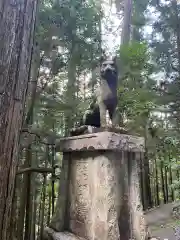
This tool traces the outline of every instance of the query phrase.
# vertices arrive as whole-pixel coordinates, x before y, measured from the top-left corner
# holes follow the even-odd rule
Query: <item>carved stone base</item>
[[[92,240],[127,240],[131,239],[142,240],[147,240],[148,235],[141,204],[140,199],[138,172],[137,162],[139,157],[139,153],[144,151],[144,139],[139,137],[116,133],[107,131],[66,138],[62,139],[57,146],[57,150],[63,151],[63,162],[62,171],[59,188],[59,192],[55,214],[51,222],[49,227],[55,230],[46,230],[46,239],[61,240],[75,240],[79,239]]]
[[[74,234],[67,232],[57,232],[50,228],[46,228],[44,232],[43,240],[86,240],[84,239],[79,237],[74,235]]]

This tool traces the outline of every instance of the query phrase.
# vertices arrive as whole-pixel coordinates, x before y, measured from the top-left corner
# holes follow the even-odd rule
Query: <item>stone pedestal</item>
[[[72,137],[61,139],[57,147],[58,151],[63,151],[63,162],[59,190],[58,200],[56,206],[56,211],[50,225],[46,230],[44,239],[55,239],[60,240],[64,239],[109,240],[128,240],[132,238],[138,240],[147,238],[147,230],[144,221],[140,198],[137,162],[140,153],[144,151],[144,142],[143,138],[109,132],[98,132],[100,133],[89,134],[76,137]]]

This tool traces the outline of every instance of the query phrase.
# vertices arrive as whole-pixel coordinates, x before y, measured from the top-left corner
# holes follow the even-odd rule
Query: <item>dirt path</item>
[[[178,220],[173,219],[172,216],[172,208],[177,205],[180,204],[179,202],[175,202],[177,203],[172,203],[164,205],[161,206],[155,209],[151,210],[145,214],[146,216],[146,220],[153,235],[158,237],[162,240],[166,239],[171,240],[177,240],[177,238],[175,238],[175,233],[174,229],[175,227],[179,227],[180,229],[180,219]],[[179,240],[180,240],[180,236],[179,235]]]
[[[162,228],[155,230],[152,231],[153,235],[154,236],[158,237],[162,240],[166,239],[171,240],[176,240],[174,230],[172,227],[165,227],[163,228]]]

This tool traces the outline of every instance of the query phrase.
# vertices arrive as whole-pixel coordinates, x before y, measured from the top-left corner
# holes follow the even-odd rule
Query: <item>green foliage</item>
[[[52,37],[55,37],[53,42],[55,50],[59,46],[60,46],[66,49],[68,54],[74,54],[74,60],[77,65],[82,66],[82,61],[85,68],[90,65],[87,65],[87,60],[92,59],[92,54],[98,52],[100,51],[99,38],[100,40],[99,32],[99,28],[98,24],[101,14],[98,10],[96,5],[94,1],[86,1],[86,2],[78,0],[72,1],[73,0],[65,1],[58,1],[54,0],[51,4],[43,4],[40,9],[39,18],[40,19],[39,34],[41,40],[44,48],[48,48],[49,44],[49,40],[52,41]]]
[[[127,64],[134,69],[135,68],[141,70],[144,64],[148,61],[150,56],[147,52],[148,47],[146,43],[145,42],[140,43],[135,41],[133,42],[132,42],[126,46],[127,45],[123,45],[120,50],[120,55],[122,59],[124,64],[126,65]]]
[[[123,71],[123,75],[120,80],[119,95],[118,93],[119,99],[119,111],[123,111],[123,113],[127,121],[132,123],[133,119],[133,125],[136,124],[138,129],[138,125],[142,123],[138,122],[143,118],[145,122],[149,116],[149,113],[155,108],[157,99],[155,91],[153,90],[156,84],[155,80],[151,76],[153,72],[153,65],[150,61],[150,55],[148,51],[148,47],[146,43],[131,42],[129,46],[122,46],[119,53],[124,66]]]
[[[133,5],[132,28],[132,40],[129,45],[120,46],[118,51],[120,75],[118,93],[118,110],[123,119],[124,125],[134,133],[138,133],[145,138],[147,161],[151,173],[146,173],[150,179],[154,199],[157,185],[159,184],[159,197],[163,199],[162,180],[168,168],[167,178],[169,186],[178,190],[180,182],[178,176],[180,170],[179,151],[179,124],[173,119],[178,119],[180,111],[179,96],[179,74],[178,70],[180,63],[177,48],[180,44],[177,38],[178,28],[176,10],[180,11],[179,5],[175,6],[174,1],[164,1],[134,0]],[[101,50],[101,18],[104,16],[97,0],[45,0],[40,2],[37,20],[35,42],[39,49],[33,57],[31,83],[37,82],[35,89],[35,95],[30,94],[27,106],[27,113],[32,106],[32,115],[33,123],[27,127],[35,134],[33,142],[29,136],[26,146],[32,145],[32,165],[36,167],[50,167],[54,164],[62,165],[62,154],[54,156],[51,143],[68,133],[71,127],[76,124],[91,101],[95,89],[88,86],[89,76],[97,65]],[[36,187],[37,192],[34,198],[38,206],[36,211],[40,220],[43,211],[42,202],[43,191],[46,191],[45,216],[50,215],[48,210],[52,197],[52,183],[55,177],[48,174],[46,180],[46,186],[42,187],[45,179],[43,174],[36,174],[36,180],[32,179],[32,185]],[[147,7],[152,7],[159,15],[157,19],[147,16]],[[143,28],[151,24],[153,33],[146,39]],[[159,80],[171,80],[166,89],[162,89],[158,85]],[[20,166],[24,166],[26,159],[26,151],[22,150]],[[54,186],[55,195],[57,196],[58,186],[56,178]],[[164,111],[166,106],[171,110],[167,115]],[[25,141],[25,136],[22,140],[22,148]],[[172,172],[172,183],[169,177]],[[40,225],[36,216],[36,223]],[[39,73],[34,76],[35,71]]]
[[[45,61],[42,62],[42,66],[46,67],[50,72],[50,79],[48,84],[40,96],[39,102],[36,105],[36,113],[37,119],[42,128],[46,129],[46,132],[51,132],[53,125],[53,130],[64,135],[64,131],[68,129],[76,121],[79,103],[82,102],[82,98],[81,94],[77,94],[79,91],[79,83],[78,79],[84,71],[90,70],[96,62],[96,60],[100,53],[100,33],[99,22],[102,14],[99,10],[95,1],[86,1],[86,2],[78,0],[74,1],[71,0],[67,1],[47,1],[40,3],[37,29],[36,34],[36,39],[40,46],[41,51],[43,52]]]

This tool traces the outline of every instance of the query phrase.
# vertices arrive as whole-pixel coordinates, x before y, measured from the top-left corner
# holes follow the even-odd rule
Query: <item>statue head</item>
[[[111,79],[113,80],[114,79],[112,78],[117,79],[118,75],[118,69],[117,65],[116,56],[114,57],[108,57],[104,55],[104,56],[101,57],[100,62],[100,73],[102,78],[106,80]]]

